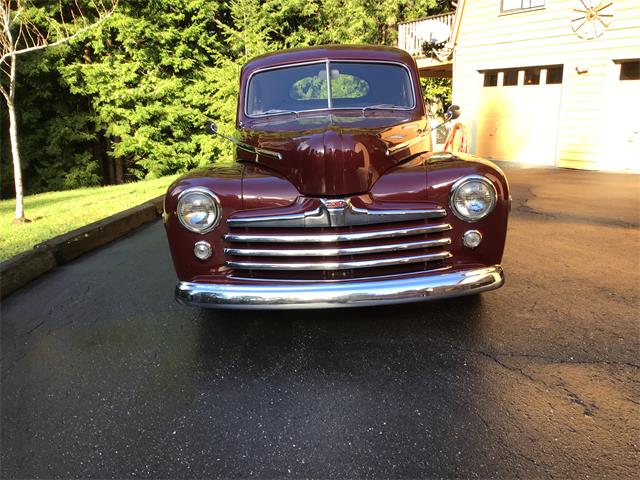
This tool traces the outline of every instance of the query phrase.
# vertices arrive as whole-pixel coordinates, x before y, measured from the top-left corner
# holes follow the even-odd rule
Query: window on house
[[[518,75],[519,69],[515,68],[511,68],[513,69],[505,69],[504,72],[503,86],[516,86],[518,83]]]
[[[623,60],[616,63],[620,63],[620,73],[619,80],[640,80],[640,60]]]
[[[531,9],[533,8],[544,7],[545,3],[545,0],[502,0],[501,8],[502,12],[509,12],[523,10]]]
[[[548,66],[532,66],[504,69],[482,70],[478,72],[483,74],[483,87],[493,87],[498,86],[499,74],[501,71],[503,73],[501,86],[514,86],[518,85],[519,74],[520,70],[524,72],[524,85],[539,85],[544,84],[548,85],[555,84],[561,84],[563,75],[563,65],[552,65]],[[543,84],[543,70],[546,70],[546,80]]]
[[[498,80],[498,71],[496,70],[492,70],[490,71],[485,71],[484,74],[484,87],[493,87],[497,86]]]
[[[540,77],[541,67],[528,67],[524,69],[524,85],[540,85]]]
[[[563,65],[557,65],[555,66],[551,66],[547,67],[546,84],[561,84],[563,75]]]

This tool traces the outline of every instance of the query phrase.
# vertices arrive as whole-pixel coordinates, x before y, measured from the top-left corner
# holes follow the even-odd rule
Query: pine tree
[[[0,92],[5,101],[9,118],[9,132],[16,202],[14,223],[23,223],[27,221],[24,212],[22,169],[18,136],[18,122],[16,111],[17,69],[18,58],[35,52],[47,50],[67,43],[78,38],[83,34],[103,23],[114,11],[117,0],[110,3],[93,3],[83,10],[77,3],[70,7],[59,5],[57,9],[51,9],[49,5],[37,5],[27,0],[1,0],[0,5],[0,69],[4,81],[0,85]],[[97,17],[90,19],[84,14],[89,8]]]
[[[212,60],[221,47],[212,31],[216,28],[215,18],[219,13],[217,3],[205,0],[165,0],[161,2],[140,2],[130,1],[123,5],[100,36],[95,38],[88,58],[74,60],[60,69],[72,92],[90,98],[97,126],[109,143],[108,153],[115,165],[117,184],[133,176],[139,178],[151,178],[179,171],[185,171],[201,163],[211,161],[210,141],[202,132],[202,126],[209,111],[213,111],[211,77]]]
[[[202,127],[206,119],[214,119],[223,133],[234,134],[240,71],[243,64],[252,57],[285,48],[325,44],[396,44],[397,22],[441,12],[449,6],[445,0],[232,0],[222,3],[209,0],[120,0],[117,13],[100,30],[90,34],[87,41],[28,56],[18,65],[21,112],[19,119],[27,187],[32,191],[58,189],[152,177],[179,172],[218,161],[230,161],[232,149],[229,143],[205,134]],[[450,93],[448,82],[430,82],[426,94],[428,99],[444,102]],[[2,195],[6,196],[10,186],[6,180],[10,167],[10,155],[3,141],[0,165]],[[8,118],[4,110],[0,124],[5,135]],[[57,9],[59,0],[39,0]]]

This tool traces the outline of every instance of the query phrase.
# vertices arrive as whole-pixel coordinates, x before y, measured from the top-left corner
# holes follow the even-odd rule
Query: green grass
[[[25,197],[25,215],[31,222],[17,225],[12,223],[15,213],[15,203],[13,199],[0,201],[0,261],[30,249],[39,243],[145,202],[164,193],[169,185],[177,176],[168,176],[163,178],[121,185],[42,193]]]

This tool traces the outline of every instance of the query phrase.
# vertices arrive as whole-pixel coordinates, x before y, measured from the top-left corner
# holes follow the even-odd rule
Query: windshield
[[[313,110],[330,109],[412,109],[415,105],[415,97],[408,69],[398,64],[375,62],[322,62],[284,67],[257,72],[250,79],[248,87],[245,113],[250,116],[258,116],[295,113]]]

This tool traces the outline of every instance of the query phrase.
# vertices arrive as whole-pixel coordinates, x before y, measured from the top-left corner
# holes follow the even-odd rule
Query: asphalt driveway
[[[50,273],[1,302],[1,474],[3,478],[70,477],[365,477],[370,478],[461,477],[504,478],[559,477],[634,478],[640,467],[640,280],[639,177],[538,169],[509,172],[515,200],[504,261],[506,287],[472,298],[409,305],[351,310],[280,312],[209,312],[180,306],[171,298],[175,279],[161,223],[155,223]]]

